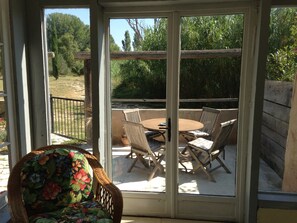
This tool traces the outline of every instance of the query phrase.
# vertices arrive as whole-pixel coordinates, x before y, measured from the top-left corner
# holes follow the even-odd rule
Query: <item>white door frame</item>
[[[174,121],[178,120],[178,93],[176,89],[179,89],[179,37],[178,38],[180,16],[191,15],[199,16],[203,15],[226,14],[239,13],[244,14],[245,20],[243,48],[242,51],[242,62],[239,111],[238,122],[238,147],[241,148],[237,158],[237,177],[235,197],[226,197],[186,196],[177,194],[177,175],[175,170],[177,170],[177,157],[171,153],[167,154],[167,160],[170,165],[166,173],[167,178],[166,180],[167,190],[165,194],[148,193],[139,195],[138,193],[127,192],[123,192],[125,201],[124,214],[137,215],[157,216],[183,218],[194,218],[199,219],[220,220],[241,221],[243,218],[243,213],[245,201],[245,185],[246,157],[251,145],[249,133],[250,122],[252,90],[253,75],[249,75],[252,71],[253,60],[251,60],[253,53],[252,46],[254,45],[256,30],[254,25],[257,20],[256,13],[256,5],[252,5],[245,3],[236,5],[236,7],[232,5],[213,8],[207,7],[207,3],[201,7],[197,5],[178,7],[178,10],[160,8],[164,11],[156,8],[156,13],[147,12],[147,8],[138,7],[132,8],[105,8],[105,27],[109,27],[107,21],[111,18],[144,17],[168,17],[168,32],[171,33],[168,38],[167,77],[167,114],[172,120],[172,135],[172,141],[166,144],[168,150],[177,146],[177,126]],[[207,215],[198,210],[213,210],[213,213],[208,211]],[[109,56],[107,52],[105,57],[109,65]],[[110,98],[110,92],[106,92],[105,98]],[[110,124],[111,120],[104,123],[109,123],[107,129],[111,130]],[[105,148],[111,152],[111,144]],[[110,113],[110,107],[107,107],[106,113]],[[107,80],[104,84],[109,84],[111,80]],[[110,136],[112,132],[107,132],[106,136]],[[105,79],[109,79],[109,74],[108,72]],[[105,32],[106,36],[109,33]]]

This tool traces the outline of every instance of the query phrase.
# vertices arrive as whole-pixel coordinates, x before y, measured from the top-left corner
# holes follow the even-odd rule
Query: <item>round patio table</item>
[[[152,118],[154,119],[150,119],[144,120],[140,122],[146,129],[155,131],[159,131],[161,132],[166,130],[166,119],[164,118]],[[179,123],[178,128],[179,126],[179,132],[183,132],[197,130],[203,128],[204,125],[201,122],[189,119],[179,119]]]

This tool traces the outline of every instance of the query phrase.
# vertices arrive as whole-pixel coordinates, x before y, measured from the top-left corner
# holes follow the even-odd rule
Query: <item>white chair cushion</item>
[[[192,135],[196,138],[201,137],[206,137],[210,135],[206,132],[204,132],[199,130],[195,130],[193,131],[188,131],[188,134]]]
[[[213,141],[205,139],[206,138],[198,138],[194,140],[193,140],[187,143],[191,146],[195,148],[196,147],[200,148],[206,151],[208,151],[211,147],[213,143]]]

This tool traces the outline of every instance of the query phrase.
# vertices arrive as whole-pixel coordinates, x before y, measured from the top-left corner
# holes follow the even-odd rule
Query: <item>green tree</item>
[[[134,33],[133,42],[132,44],[133,46],[134,51],[140,51],[141,49],[141,43],[142,41],[136,33]]]
[[[136,18],[137,19],[126,19],[126,20],[130,27],[133,31],[134,33],[133,40],[132,44],[134,51],[140,51],[141,49],[141,43],[143,39],[144,26],[140,20]]]
[[[139,60],[130,60],[120,65],[121,70],[122,80],[121,84],[113,91],[113,97],[118,98],[164,98],[166,93],[166,89],[161,84],[157,84],[158,78],[156,74],[150,70],[151,68],[150,64],[147,63],[147,61]],[[162,65],[166,65],[163,63],[162,61]]]
[[[240,58],[212,58],[208,59],[181,59],[180,84],[180,98],[208,98],[231,97],[238,97],[239,93],[240,77],[240,72],[241,62]],[[225,49],[240,48],[242,47],[243,25],[243,15],[229,15],[225,16],[213,16],[191,17],[185,17],[182,19],[181,42],[181,50],[191,50],[195,49],[199,50],[210,49]]]
[[[59,38],[59,51],[62,56],[63,54],[63,57],[67,65],[67,67],[71,69],[71,71],[77,74],[83,74],[81,73],[83,70],[83,65],[81,61],[75,59],[75,53],[79,52],[80,50],[78,44],[74,39],[74,38],[71,34],[67,33],[65,34]]]
[[[267,60],[267,79],[273,80],[286,81],[292,81],[296,73],[297,65],[297,56],[296,52],[297,46],[297,9],[293,8],[277,8],[271,10],[270,23],[269,51],[269,54]]]
[[[52,36],[51,41],[52,50],[54,53],[54,57],[52,59],[52,69],[53,67],[52,75],[56,78],[54,79],[58,79],[59,74],[58,70],[58,41],[56,27],[54,22],[52,25]]]
[[[74,62],[74,54],[80,51],[89,51],[90,47],[90,31],[89,26],[84,24],[78,17],[71,15],[60,13],[53,13],[47,16],[47,32],[48,50],[56,53],[57,58],[64,58],[56,62],[61,66],[57,66],[59,74],[64,74],[70,71],[74,73],[81,74],[83,67],[83,61],[78,61]],[[58,49],[55,48],[58,41]],[[72,56],[69,54],[73,54]]]
[[[223,97],[238,97],[239,93],[241,58],[216,58],[212,59],[181,59],[180,82],[180,98],[200,98]],[[234,15],[232,16],[213,16],[191,17],[183,17],[182,21],[181,40],[181,50],[187,50],[218,49],[241,48],[242,44],[243,28],[243,15]],[[166,60],[147,60],[143,61],[137,60],[133,61],[127,61],[121,65],[121,70],[122,82],[113,90],[113,97],[132,98],[166,98]],[[167,33],[168,31],[166,19],[157,19],[152,27],[148,27],[144,29],[143,41],[141,43],[141,49],[144,51],[167,51]]]
[[[296,16],[297,10],[293,8],[273,8],[275,9],[271,9],[270,20],[270,25],[269,46],[269,51],[270,53],[274,53],[278,50],[284,47],[289,45],[293,45],[295,41],[294,36],[292,36],[292,29],[291,29],[294,24],[296,25]]]
[[[125,37],[123,41],[122,39],[122,47],[124,51],[131,51],[131,40],[130,35],[128,31],[125,31],[124,37]]]
[[[120,74],[120,64],[122,64],[122,61],[116,60],[112,60],[110,61],[111,73],[111,81],[112,79],[111,86],[112,90],[117,86],[118,86],[122,79]],[[112,35],[109,36],[110,52],[116,52],[120,51],[120,47],[116,44],[114,39]]]
[[[109,36],[110,51],[111,52],[116,52],[120,51],[120,47],[116,44],[114,39],[112,35]]]
[[[187,59],[181,59],[180,74],[180,87],[181,85],[180,98],[238,97],[239,92],[241,61],[240,57],[236,58]],[[181,21],[181,50],[224,49],[241,48],[243,41],[243,15],[227,15],[225,16],[215,16],[183,17]],[[271,15],[269,46],[269,53],[267,65],[268,74],[267,78],[274,80],[292,80],[296,73],[297,65],[297,9],[287,8],[273,9]],[[121,76],[123,85],[119,84],[119,87],[114,89],[114,95],[121,96],[121,91],[125,91],[125,97],[136,98],[142,98],[145,96],[149,98],[156,98],[165,97],[164,88],[166,84],[166,61],[142,61],[126,62],[122,64]],[[167,40],[167,19],[156,19],[153,27],[146,27],[143,31],[143,38],[138,47],[145,51],[166,50]],[[128,86],[134,86],[132,92],[125,88]],[[159,83],[151,85],[142,82],[152,83]],[[151,86],[154,86],[154,91],[150,91]],[[157,88],[162,85],[163,91]],[[138,71],[143,74],[135,75]],[[143,82],[138,81],[136,78],[140,78]],[[129,83],[125,81],[129,79]]]

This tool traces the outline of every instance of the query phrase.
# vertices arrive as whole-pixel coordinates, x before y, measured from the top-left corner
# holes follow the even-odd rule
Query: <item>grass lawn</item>
[[[54,77],[50,76],[49,79],[50,94],[51,94],[56,97],[63,97],[73,99],[82,99],[82,101],[85,97],[84,79],[84,75],[79,76],[69,75],[65,76],[61,76],[56,80]]]

